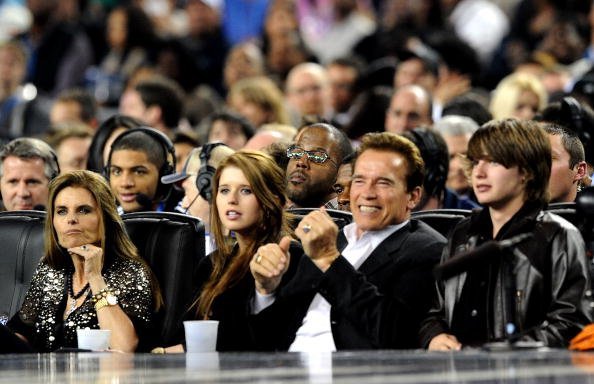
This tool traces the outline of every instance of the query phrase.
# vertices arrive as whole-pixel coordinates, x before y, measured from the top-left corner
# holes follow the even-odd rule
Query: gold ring
[[[262,259],[262,255],[258,254],[257,253],[256,260],[255,258],[256,263],[260,264]]]
[[[311,225],[307,224],[304,224],[302,228],[303,232],[307,234],[311,229]]]

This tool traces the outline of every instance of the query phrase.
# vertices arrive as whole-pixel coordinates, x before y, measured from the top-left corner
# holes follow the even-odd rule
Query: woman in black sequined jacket
[[[66,347],[77,347],[76,330],[82,328],[111,329],[110,349],[130,352],[136,350],[139,344],[152,328],[152,316],[162,301],[157,284],[148,266],[138,255],[137,250],[126,233],[123,223],[117,212],[115,198],[108,185],[101,176],[89,171],[74,171],[62,175],[53,180],[50,185],[47,217],[44,230],[45,250],[44,255],[33,277],[22,307],[6,325],[37,351],[44,352]]]

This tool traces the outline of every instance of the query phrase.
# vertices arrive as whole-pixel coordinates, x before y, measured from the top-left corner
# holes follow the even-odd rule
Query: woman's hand
[[[250,270],[255,280],[256,290],[261,294],[269,294],[274,292],[280,283],[282,277],[288,268],[290,259],[289,250],[291,239],[289,236],[285,236],[278,244],[272,243],[260,247],[250,262]]]
[[[89,244],[79,246],[70,248],[67,250],[70,254],[74,254],[80,257],[81,261],[83,262],[85,279],[90,282],[94,279],[101,277],[101,273],[103,265],[103,250],[99,247]]]

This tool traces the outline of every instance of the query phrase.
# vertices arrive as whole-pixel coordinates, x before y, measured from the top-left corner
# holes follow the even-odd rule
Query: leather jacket
[[[532,237],[518,245],[514,251],[500,254],[502,260],[494,277],[491,309],[487,322],[487,342],[503,340],[509,337],[506,332],[506,324],[515,324],[515,335],[512,339],[539,341],[550,347],[564,347],[587,324],[591,322],[590,301],[590,279],[584,242],[577,228],[563,218],[542,210],[541,204],[527,204],[500,230],[496,240],[504,240],[523,233],[531,233]],[[468,273],[464,272],[445,281],[437,281],[437,296],[435,305],[421,325],[420,342],[426,348],[433,337],[441,333],[450,333],[455,308],[461,297]],[[488,209],[475,212],[456,226],[442,255],[442,263],[453,256],[472,249],[492,238],[483,236],[492,227]]]

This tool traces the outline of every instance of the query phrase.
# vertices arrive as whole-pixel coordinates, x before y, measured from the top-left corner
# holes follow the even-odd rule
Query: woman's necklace
[[[70,308],[67,310],[66,317],[67,317],[76,310],[77,306],[77,300],[81,297],[88,291],[90,286],[88,282],[79,292],[75,294],[73,288],[73,279],[72,274],[68,274],[67,283],[68,293],[71,298]]]

